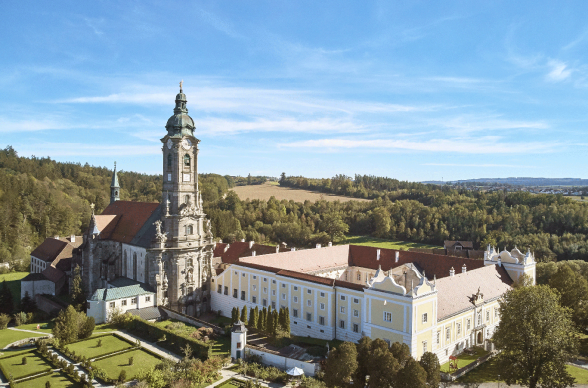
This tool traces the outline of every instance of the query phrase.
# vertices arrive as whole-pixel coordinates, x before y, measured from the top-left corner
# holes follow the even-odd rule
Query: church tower
[[[163,175],[162,210],[161,220],[156,221],[156,233],[150,251],[149,282],[157,291],[157,303],[189,315],[197,315],[209,309],[212,253],[214,246],[210,225],[203,211],[202,202],[198,186],[198,145],[200,141],[194,135],[195,126],[186,106],[187,100],[180,82],[180,92],[176,95],[174,113],[166,123],[167,134],[162,138]]]
[[[117,173],[116,168],[116,161],[114,164],[114,168],[111,185],[111,189],[110,204],[111,204],[116,201],[120,201],[120,185],[119,185]]]

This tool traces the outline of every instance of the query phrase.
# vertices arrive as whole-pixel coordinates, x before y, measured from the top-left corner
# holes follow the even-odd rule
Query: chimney
[[[293,246],[291,249],[292,252],[296,250],[295,246],[294,248]]]
[[[229,249],[230,245],[231,244],[227,244],[224,249],[224,253],[225,252]]]
[[[244,237],[242,240],[241,238],[241,242],[245,242],[245,241]]]
[[[380,249],[377,249],[377,260],[380,260],[380,253],[381,253]]]
[[[399,260],[399,251],[396,251],[395,254],[395,262],[397,263]]]
[[[57,235],[53,237],[55,238],[54,239],[58,240],[61,238]]]
[[[280,246],[278,245],[276,245],[276,253],[279,253],[280,249]]]
[[[72,243],[75,242],[76,237],[75,235],[71,235],[70,238],[70,240]]]
[[[467,267],[466,269],[466,264],[464,263],[462,267],[462,273],[466,273]]]
[[[452,278],[455,274],[455,271],[453,267],[452,266],[450,270],[449,273],[450,271],[450,275]]]
[[[249,241],[249,249],[251,249],[253,247],[254,241]]]
[[[252,251],[252,256],[256,256],[256,251]]]
[[[321,248],[321,244],[319,243],[317,243],[316,246],[317,249],[320,249]]]
[[[332,242],[329,242],[328,245],[328,247],[332,247]]]

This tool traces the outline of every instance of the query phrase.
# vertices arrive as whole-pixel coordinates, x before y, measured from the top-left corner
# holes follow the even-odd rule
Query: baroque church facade
[[[165,127],[167,132],[162,139],[162,158],[163,186],[161,203],[152,203],[120,201],[120,187],[115,166],[111,187],[111,204],[99,215],[93,215],[82,245],[74,251],[75,261],[81,264],[83,277],[89,292],[89,302],[105,302],[111,310],[121,307],[126,311],[133,303],[140,309],[139,298],[130,295],[138,286],[146,295],[150,292],[154,293],[155,306],[163,306],[188,315],[196,316],[210,309],[210,285],[214,244],[210,224],[204,212],[198,185],[198,145],[200,141],[194,136],[195,125],[193,119],[188,115],[187,100],[180,83],[180,92],[176,95],[174,113],[168,120]],[[108,294],[126,296],[120,300],[100,300]]]

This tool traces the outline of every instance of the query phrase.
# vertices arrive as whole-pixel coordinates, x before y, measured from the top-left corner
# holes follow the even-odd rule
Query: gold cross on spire
[[[90,205],[92,212],[93,216],[94,215],[94,211],[95,205],[96,204],[92,203]]]
[[[180,88],[180,90],[182,90],[183,80],[181,80],[179,84]]]

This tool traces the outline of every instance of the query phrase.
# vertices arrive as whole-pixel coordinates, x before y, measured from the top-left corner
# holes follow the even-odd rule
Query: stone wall
[[[297,367],[303,370],[306,376],[314,376],[318,370],[318,364],[311,362],[307,362],[282,356],[278,353],[250,345],[246,345],[245,350],[245,355],[252,355],[261,356],[263,364],[276,367],[282,370],[286,370]]]

